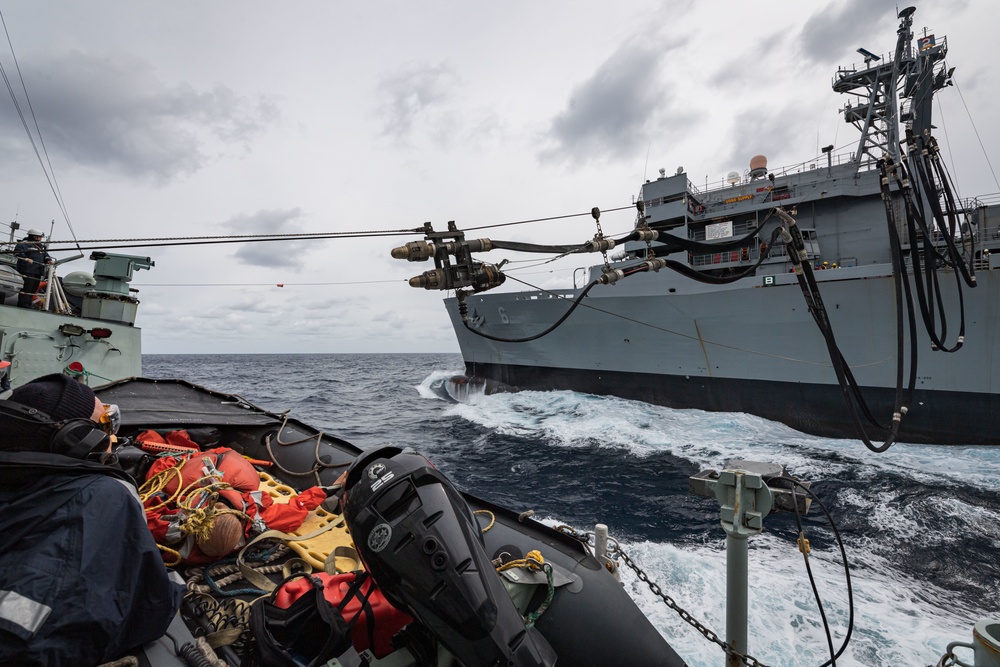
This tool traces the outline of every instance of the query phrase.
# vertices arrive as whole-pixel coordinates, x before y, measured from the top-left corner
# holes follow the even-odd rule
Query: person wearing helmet
[[[46,266],[54,262],[42,243],[43,233],[36,229],[29,229],[25,238],[16,245],[14,254],[17,258],[17,269],[24,279],[24,283],[18,297],[18,307],[30,308],[32,304],[46,270]]]

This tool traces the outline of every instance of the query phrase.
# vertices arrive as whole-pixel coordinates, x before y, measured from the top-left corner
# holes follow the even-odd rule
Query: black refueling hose
[[[793,478],[783,476],[779,479],[790,481],[793,485],[792,492],[799,538],[800,549],[803,555],[808,576],[822,619],[831,655],[830,659],[824,662],[820,667],[835,667],[837,658],[841,656],[846,649],[852,636],[855,617],[853,591],[850,568],[842,538],[832,517],[827,509],[817,495],[808,487]],[[805,546],[804,532],[798,503],[795,497],[796,487],[802,489],[818,504],[828,521],[836,539],[843,561],[848,599],[849,612],[848,627],[839,649],[834,653],[831,633],[808,558],[808,550]]]
[[[961,348],[964,342],[966,322],[962,281],[971,288],[976,286],[976,278],[953,241],[959,229],[955,217],[956,204],[950,182],[940,162],[938,146],[932,136],[927,142],[907,131],[907,145],[911,161],[915,166],[908,175],[905,165],[896,165],[895,179],[903,195],[911,258],[918,301],[925,327],[935,350],[954,352]],[[950,347],[943,341],[947,335],[947,321],[938,276],[938,265],[946,265],[954,270],[960,310],[960,329],[956,343]],[[924,207],[925,199],[929,204],[931,218],[945,243],[945,252],[939,252],[934,243],[934,228],[927,223]],[[947,225],[935,184],[934,174],[939,178],[940,192],[947,204]],[[923,265],[918,247],[922,235]],[[918,179],[919,191],[914,191],[914,174]],[[933,300],[928,298],[928,293],[933,293]],[[940,329],[935,323],[940,317]]]
[[[810,264],[807,260],[804,242],[794,219],[780,207],[776,212],[787,225],[787,230],[782,233],[789,248],[789,256],[809,311],[813,317],[827,346],[828,351],[849,416],[859,437],[869,449],[875,452],[884,452],[894,443],[902,416],[907,410],[901,398],[900,387],[902,382],[897,383],[897,394],[891,423],[887,428],[875,420],[845,359],[838,346]],[[869,423],[881,429],[890,431],[888,436],[880,446],[870,440],[860,418],[859,409]],[[903,348],[901,335],[897,340],[897,380],[901,370]],[[902,311],[897,289],[897,334],[900,330]],[[894,275],[897,268],[894,261]]]
[[[462,321],[466,329],[476,335],[493,341],[517,343],[532,341],[544,337],[559,327],[572,313],[580,304],[582,300],[592,288],[601,283],[598,279],[587,285],[573,301],[569,308],[556,322],[546,329],[534,335],[517,339],[506,338],[495,336],[476,330],[469,325],[467,314],[467,305],[463,299],[459,299],[458,306]]]
[[[729,284],[755,274],[781,234],[806,304],[824,339],[851,420],[861,440],[872,452],[885,452],[897,439],[902,418],[907,413],[916,385],[918,355],[916,310],[905,259],[910,256],[919,310],[934,350],[952,352],[961,348],[965,334],[965,310],[962,283],[976,287],[974,271],[954,241],[959,230],[956,199],[934,137],[916,137],[907,130],[909,173],[904,162],[888,164],[886,157],[878,161],[880,192],[885,209],[893,280],[896,317],[896,375],[894,404],[890,424],[882,424],[874,417],[847,362],[839,348],[802,237],[794,218],[778,206],[774,211],[784,224],[775,228],[755,263],[729,275],[712,275],[665,257],[676,252],[715,253],[750,247],[760,233],[758,229],[731,241],[707,243],[662,232],[645,225],[642,202],[637,203],[640,213],[636,229],[619,239],[606,239],[599,229],[593,240],[576,245],[544,245],[482,239],[467,242],[451,222],[454,243],[420,246],[413,254],[434,255],[439,268],[418,286],[455,289],[462,323],[470,333],[496,342],[521,343],[541,339],[562,325],[597,284],[609,285],[635,274],[667,268],[696,281],[717,285]],[[469,322],[466,295],[498,285],[504,277],[497,266],[472,261],[469,251],[483,251],[496,248],[524,252],[569,254],[595,251],[605,253],[604,273],[575,296],[566,312],[554,323],[536,334],[519,338],[497,336],[478,330]],[[943,265],[955,271],[961,324],[955,345],[946,346],[947,322],[937,269]],[[646,241],[650,256],[644,261],[619,269],[609,268],[605,251],[627,241]],[[903,203],[909,248],[904,250],[889,180],[894,179]],[[887,433],[884,442],[878,446],[869,438],[861,416],[869,425]],[[927,212],[945,245],[944,251],[937,248]],[[452,267],[446,256],[453,254],[462,261]],[[427,239],[448,237],[429,230]],[[908,336],[910,351],[907,365],[905,340]],[[909,374],[904,383],[904,369],[908,364]],[[473,278],[488,274],[491,280]],[[975,257],[974,243],[968,257]],[[596,221],[601,211],[593,209]],[[452,280],[450,270],[459,278]]]

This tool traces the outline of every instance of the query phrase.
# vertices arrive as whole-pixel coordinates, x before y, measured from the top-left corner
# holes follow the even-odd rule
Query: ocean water
[[[838,666],[934,665],[951,641],[971,641],[972,624],[984,617],[1000,618],[1000,452],[996,449],[899,445],[878,456],[859,443],[804,435],[781,424],[742,414],[668,409],[636,402],[562,391],[475,396],[460,404],[441,399],[433,386],[464,368],[459,355],[384,354],[380,355],[144,355],[144,375],[157,378],[180,377],[214,389],[236,393],[269,409],[290,410],[296,417],[364,447],[388,443],[419,449],[465,490],[518,511],[533,509],[541,519],[590,531],[597,522],[605,523],[629,554],[675,601],[723,637],[725,629],[725,540],[715,502],[688,494],[688,476],[707,469],[721,469],[728,459],[739,458],[778,463],[811,486],[829,510],[846,544],[855,598],[855,627],[850,645]],[[779,514],[767,516],[764,533],[750,540],[750,654],[772,667],[822,664],[828,657],[826,639],[796,540],[795,516]],[[843,566],[830,526],[816,506],[803,521],[812,546],[810,561],[837,647],[848,625],[848,599]],[[723,654],[669,609],[627,568],[622,569],[623,582],[646,614],[692,667],[724,665]]]

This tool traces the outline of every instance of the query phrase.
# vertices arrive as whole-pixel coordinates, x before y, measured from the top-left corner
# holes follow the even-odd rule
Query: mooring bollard
[[[953,656],[955,665],[962,667],[1000,667],[1000,619],[983,619],[976,623],[973,630],[973,643],[957,642],[950,643],[947,648],[948,654]],[[963,662],[954,655],[953,650],[956,646],[973,650],[974,660],[972,664]]]

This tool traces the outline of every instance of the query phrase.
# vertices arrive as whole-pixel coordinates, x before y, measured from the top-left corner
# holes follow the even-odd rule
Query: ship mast
[[[902,10],[898,16],[901,20],[895,52],[889,60],[862,48],[857,51],[864,56],[864,68],[839,68],[833,84],[834,91],[856,96],[854,103],[848,102],[843,109],[845,121],[860,129],[861,135],[854,157],[857,166],[873,163],[888,153],[892,162],[900,162],[900,122],[906,123],[917,136],[926,136],[931,130],[932,100],[934,92],[950,84],[953,69],[945,70],[944,58],[947,52],[947,39],[924,34],[918,41],[918,50],[913,50],[912,18],[915,8],[909,7]]]

